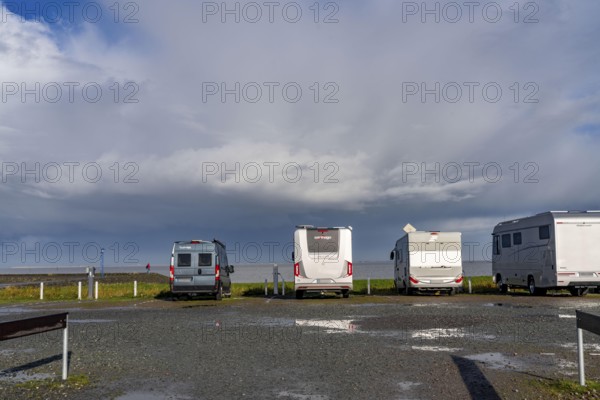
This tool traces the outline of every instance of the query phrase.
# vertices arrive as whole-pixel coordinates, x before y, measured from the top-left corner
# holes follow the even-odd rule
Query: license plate
[[[176,278],[177,282],[192,282],[192,278],[190,277],[186,278]]]

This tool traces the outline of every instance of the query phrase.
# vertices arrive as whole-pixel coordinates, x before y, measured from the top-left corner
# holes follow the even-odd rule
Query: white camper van
[[[292,256],[294,263],[294,274],[296,298],[301,299],[305,292],[311,292],[334,291],[342,294],[344,298],[348,298],[353,287],[352,268],[352,227],[315,227],[311,225],[301,225],[296,227],[294,234],[294,252]]]
[[[600,211],[550,211],[533,216],[499,223],[493,230],[492,267],[493,278],[501,292],[507,292],[510,287],[526,287],[531,294],[542,295],[549,289],[567,289],[575,296],[585,295],[589,289],[600,286]]]
[[[461,252],[461,232],[418,231],[409,224],[404,228],[406,235],[399,239],[389,258],[394,261],[394,283],[399,293],[411,294],[416,291],[445,291],[451,295],[456,293],[462,286],[463,276]]]

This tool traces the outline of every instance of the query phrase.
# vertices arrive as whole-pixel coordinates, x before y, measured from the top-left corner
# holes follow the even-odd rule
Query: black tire
[[[528,288],[531,295],[540,296],[546,295],[548,289],[544,288],[539,288],[535,286],[535,282],[534,278],[530,276],[528,279]]]
[[[304,291],[302,290],[297,290],[296,289],[295,294],[296,299],[302,299],[304,295]]]
[[[448,293],[449,296],[453,296],[457,293],[457,289],[455,288],[453,288],[449,290]]]
[[[413,294],[413,289],[411,288],[406,284],[405,283],[404,294],[409,296]]]
[[[219,285],[219,287],[215,295],[215,300],[220,301],[223,299],[223,290],[222,285]]]
[[[528,276],[528,289],[530,294],[532,295],[536,295],[536,289],[535,282],[534,278],[530,276],[529,278]]]
[[[589,288],[569,288],[569,290],[572,296],[579,297],[585,296],[589,292]]]
[[[496,277],[496,284],[500,293],[503,294],[509,293],[508,292],[508,285],[504,283],[503,284],[502,278],[500,274],[499,273]]]
[[[342,290],[342,297],[345,298],[349,298],[350,293],[348,289],[344,289],[346,290]]]

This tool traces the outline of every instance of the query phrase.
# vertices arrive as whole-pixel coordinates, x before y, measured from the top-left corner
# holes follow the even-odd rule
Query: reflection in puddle
[[[408,381],[404,381],[402,382],[398,382],[398,385],[401,390],[406,391],[411,390],[413,387],[421,385],[421,382],[414,382]]]
[[[298,400],[325,400],[329,399],[329,397],[324,395],[307,395],[289,392],[290,391],[282,391],[277,394],[278,397],[282,398],[286,398]]]
[[[453,348],[441,346],[412,346],[412,349],[415,350],[429,351],[438,352],[455,352],[460,351],[463,349],[461,348]]]
[[[533,308],[533,306],[504,303],[485,303],[481,306],[488,307],[495,307],[514,308],[520,309],[529,308]]]
[[[473,338],[475,337],[483,339],[495,339],[495,335],[478,334],[465,328],[429,328],[431,329],[418,330],[411,332],[411,338],[417,338],[424,339],[435,340],[443,338],[461,338],[468,337]]]
[[[325,333],[345,333],[343,332],[351,333],[355,332],[356,328],[356,324],[353,324],[353,320],[323,320],[301,319],[296,319],[296,326],[305,326],[312,327],[325,328]]]

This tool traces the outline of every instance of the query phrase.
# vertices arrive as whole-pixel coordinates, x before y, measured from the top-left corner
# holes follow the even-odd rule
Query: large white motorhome
[[[451,295],[457,292],[462,286],[463,276],[461,250],[461,232],[417,231],[409,224],[404,228],[406,235],[399,239],[390,255],[390,259],[394,261],[394,283],[399,293],[411,294],[416,291],[444,291]]]
[[[499,223],[493,230],[492,271],[494,281],[502,292],[507,292],[510,287],[526,287],[531,294],[542,295],[549,289],[567,289],[575,296],[585,295],[589,289],[600,286],[600,247],[598,243],[600,236],[600,211],[549,211],[529,217]]]
[[[341,294],[346,299],[353,287],[352,266],[352,227],[315,227],[311,225],[298,225],[294,233],[294,252],[292,256],[294,263],[294,274],[296,298],[301,299],[306,292],[334,291]]]

